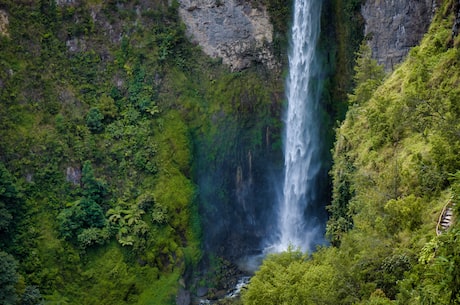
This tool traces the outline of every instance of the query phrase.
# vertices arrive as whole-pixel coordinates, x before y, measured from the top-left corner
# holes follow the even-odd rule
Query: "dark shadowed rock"
[[[208,288],[206,287],[200,287],[198,288],[197,289],[197,293],[196,293],[198,297],[204,297],[208,292]]]
[[[191,301],[190,292],[186,290],[181,288],[178,292],[177,296],[176,297],[176,305],[190,305],[191,303]]]

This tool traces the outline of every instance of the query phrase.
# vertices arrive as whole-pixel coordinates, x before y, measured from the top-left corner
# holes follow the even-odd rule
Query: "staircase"
[[[453,202],[449,200],[447,204],[444,207],[439,217],[436,229],[437,236],[448,230],[452,224],[453,220],[453,208],[454,204]]]

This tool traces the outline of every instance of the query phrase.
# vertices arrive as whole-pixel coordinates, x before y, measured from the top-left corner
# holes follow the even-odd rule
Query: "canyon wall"
[[[367,0],[361,9],[361,13],[365,21],[365,35],[368,39],[372,50],[373,56],[380,64],[384,65],[386,71],[392,70],[397,64],[401,63],[410,49],[418,44],[430,25],[432,17],[435,11],[436,5],[435,0],[423,0],[419,1],[403,0]]]

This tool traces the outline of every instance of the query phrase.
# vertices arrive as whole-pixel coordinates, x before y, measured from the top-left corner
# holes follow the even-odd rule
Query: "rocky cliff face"
[[[377,60],[379,64],[383,64],[387,71],[392,70],[394,66],[402,61],[410,48],[418,44],[428,28],[435,10],[435,0],[421,0],[417,1],[409,0],[367,0],[360,11],[365,20],[365,35],[371,38],[369,42],[373,53],[373,57]]]
[[[222,58],[224,64],[228,65],[234,71],[238,71],[246,68],[255,63],[261,63],[265,65],[270,69],[275,69],[278,65],[270,48],[272,40],[273,27],[269,20],[267,10],[261,6],[253,6],[249,1],[235,0],[179,0],[180,5],[179,12],[182,19],[186,25],[188,34],[192,41],[200,45],[205,53],[214,58]]]

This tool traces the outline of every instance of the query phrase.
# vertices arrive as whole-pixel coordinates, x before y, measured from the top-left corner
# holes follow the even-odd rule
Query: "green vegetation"
[[[334,164],[331,174],[333,178],[333,199],[329,209],[331,217],[326,231],[332,244],[308,256],[293,250],[268,257],[252,280],[248,290],[243,296],[244,304],[460,304],[459,240],[460,224],[457,216],[449,230],[437,237],[435,230],[439,215],[444,205],[450,200],[455,203],[454,214],[458,216],[460,195],[460,158],[458,154],[460,142],[460,118],[459,99],[460,59],[459,36],[452,36],[452,24],[457,13],[454,1],[445,1],[440,8],[421,45],[412,49],[405,62],[390,75],[385,78],[383,71],[370,56],[369,49],[363,44],[358,54],[355,77],[356,86],[349,98],[350,105],[346,118],[337,130],[337,138],[334,150]]]
[[[228,157],[236,160],[240,150],[264,151],[280,149],[276,136],[268,137],[266,129],[276,135],[279,114],[282,86],[280,79],[259,66],[242,72],[231,73],[218,62],[205,56],[185,38],[185,28],[178,17],[176,0],[170,5],[163,1],[82,1],[57,5],[55,1],[19,1],[5,0],[0,7],[8,16],[8,36],[0,35],[0,259],[1,304],[114,304],[173,304],[182,277],[190,277],[201,258],[201,220],[199,216],[199,196],[195,180],[199,165],[208,170]],[[276,19],[280,25],[284,14]],[[227,135],[221,135],[222,128],[226,129]]]
[[[4,0],[0,7],[8,16],[8,34],[0,36],[0,304],[173,304],[180,281],[192,275],[201,258],[202,226],[211,227],[206,221],[230,215],[235,208],[234,183],[240,173],[280,158],[282,78],[260,66],[232,74],[216,60],[209,59],[185,39],[185,29],[178,19],[176,0],[169,7],[165,1],[85,1],[57,6],[54,0],[24,1]],[[460,303],[459,238],[458,222],[446,233],[435,237],[435,224],[446,201],[460,202],[459,37],[452,36],[455,2],[444,2],[422,44],[411,51],[405,63],[387,77],[374,61],[365,45],[360,48],[362,21],[359,16],[360,1],[334,1],[325,3],[327,13],[337,17],[337,22],[322,25],[330,35],[321,39],[321,48],[329,51],[323,60],[336,75],[326,80],[324,97],[327,111],[334,119],[341,117],[347,97],[349,110],[337,133],[332,172],[333,190],[327,233],[332,243],[309,256],[294,250],[267,258],[243,297],[244,304],[456,304]],[[260,0],[268,6],[275,29],[275,51],[283,63],[290,6],[279,0]],[[350,77],[356,50],[357,61],[352,94]],[[262,203],[257,209],[268,208]]]
[[[324,3],[325,6],[322,21],[322,33],[328,33],[333,37],[322,38],[320,46],[324,54],[327,54],[327,66],[331,66],[332,71],[330,79],[325,84],[326,90],[330,95],[331,102],[327,103],[328,111],[333,119],[341,121],[344,119],[347,108],[347,96],[353,89],[356,85],[353,79],[353,72],[359,48],[363,39],[364,27],[364,21],[360,11],[363,0],[331,0]]]

